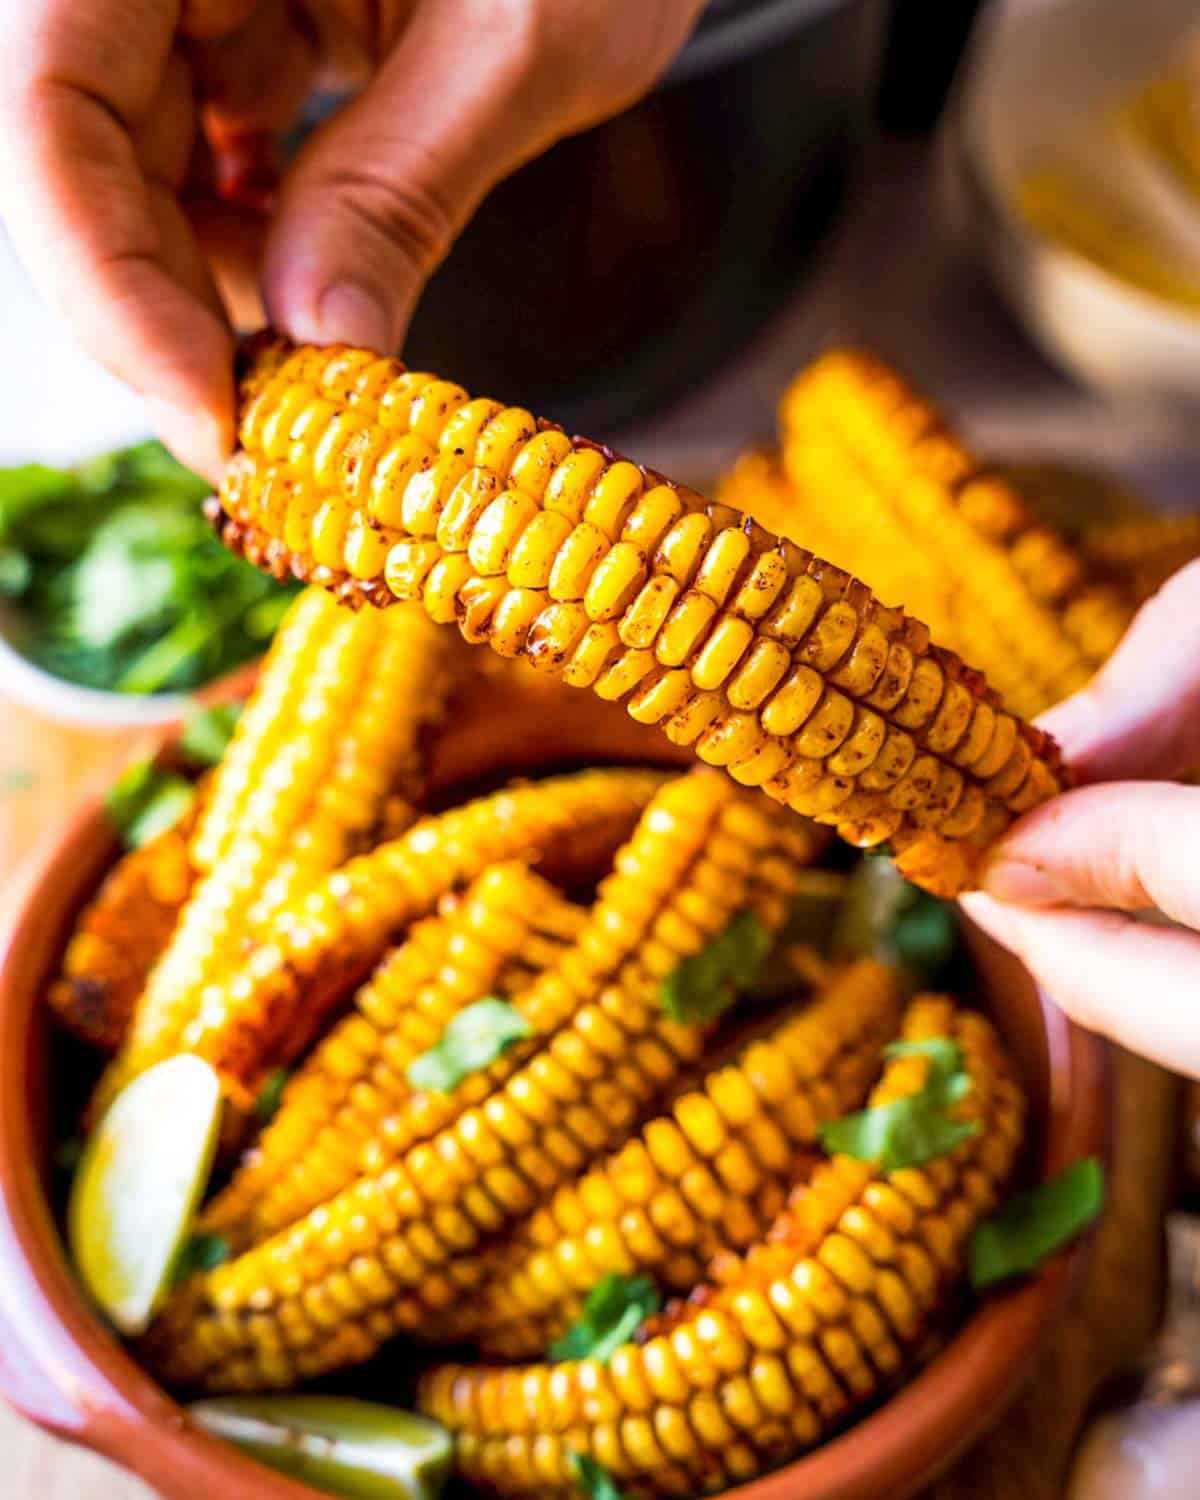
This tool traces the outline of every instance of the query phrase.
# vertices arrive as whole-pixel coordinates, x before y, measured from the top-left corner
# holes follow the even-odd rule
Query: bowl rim
[[[0,1393],[26,1417],[60,1437],[89,1446],[145,1480],[171,1500],[189,1500],[218,1491],[225,1500],[317,1500],[318,1491],[266,1468],[192,1425],[181,1407],[135,1360],[90,1308],[70,1269],[42,1182],[44,1150],[24,1088],[0,1088]],[[1050,1259],[1029,1279],[988,1297],[935,1357],[874,1409],[843,1432],[777,1470],[723,1493],[733,1500],[879,1500],[881,1478],[894,1480],[889,1500],[900,1500],[933,1479],[976,1439],[1014,1396],[1049,1328],[1061,1314],[1088,1258],[1090,1234]],[[62,941],[61,924],[45,921],[48,906],[63,920],[89,892],[114,850],[98,796],[85,800],[64,828],[51,832],[28,860],[0,917],[0,1055],[13,1078],[27,1078],[38,1025],[36,997]],[[1078,1028],[1039,991],[1051,1080],[1042,1170],[1049,1173],[1084,1155],[1108,1156],[1109,1094],[1108,1048],[1099,1038]]]

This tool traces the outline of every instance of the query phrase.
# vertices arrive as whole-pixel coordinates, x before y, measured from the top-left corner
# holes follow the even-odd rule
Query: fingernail
[[[989,863],[981,872],[980,887],[997,899],[1024,906],[1047,906],[1066,904],[1070,898],[1066,887],[1051,873],[1037,865],[1021,861],[1000,858]]]
[[[357,282],[343,281],[329,286],[318,298],[314,334],[308,341],[325,344],[339,342],[384,353],[391,353],[398,342],[393,333],[393,320],[389,311],[375,295]]]
[[[160,399],[146,397],[145,407],[150,425],[159,438],[180,461],[215,484],[220,480],[229,451],[228,435],[217,418],[201,407],[182,407]]]

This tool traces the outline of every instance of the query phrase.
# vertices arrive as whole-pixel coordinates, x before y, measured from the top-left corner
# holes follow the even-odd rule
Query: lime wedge
[[[453,1448],[448,1432],[436,1423],[407,1411],[348,1398],[281,1396],[221,1399],[194,1403],[188,1410],[197,1424],[212,1434],[233,1443],[263,1462],[330,1494],[353,1500],[436,1500],[449,1474]]]
[[[209,1176],[218,1138],[221,1113],[221,1087],[215,1071],[200,1058],[182,1053],[148,1069],[119,1094],[86,1144],[72,1184],[68,1206],[68,1238],[76,1268],[90,1296],[116,1329],[129,1337],[143,1332],[171,1286],[173,1268]]]

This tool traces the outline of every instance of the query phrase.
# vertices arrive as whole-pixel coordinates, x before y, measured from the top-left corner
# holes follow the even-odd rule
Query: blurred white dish
[[[1020,183],[1044,165],[1048,152],[1069,153],[1086,123],[1100,119],[1164,64],[1200,18],[1192,0],[1006,0],[984,11],[958,93],[954,140],[961,218],[1014,310],[1044,351],[1086,384],[1151,410],[1200,444],[1200,315],[1156,297],[1032,230],[1015,207]]]
[[[145,696],[102,691],[77,685],[48,673],[20,654],[7,638],[15,623],[11,611],[0,608],[0,721],[5,697],[57,722],[74,727],[117,732],[161,726],[179,720],[190,701],[186,695],[168,694]]]

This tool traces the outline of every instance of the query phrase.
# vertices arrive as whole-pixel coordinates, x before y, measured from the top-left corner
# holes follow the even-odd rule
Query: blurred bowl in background
[[[977,28],[956,96],[948,135],[955,216],[978,250],[1016,316],[1047,355],[1083,383],[1146,411],[1182,436],[1199,440],[1196,419],[1200,412],[1200,314],[1151,294],[1063,245],[1036,233],[1017,209],[1020,186],[1055,153],[1076,140],[1089,121],[1101,121],[1171,56],[1200,19],[1194,0],[1045,0],[1005,0],[985,12]]]
[[[608,433],[701,382],[747,340],[797,283],[815,245],[833,219],[857,160],[856,145],[872,119],[883,61],[890,0],[712,0],[694,35],[657,89],[629,112],[557,145],[494,189],[423,294],[404,350],[408,364],[449,371],[470,390],[518,394],[523,403],[577,430]]]
[[[104,691],[79,685],[44,670],[22,655],[8,638],[15,625],[15,610],[0,606],[0,700],[7,699],[56,722],[70,727],[117,733],[166,726],[179,720],[192,700],[186,694],[158,694],[150,696]]]

